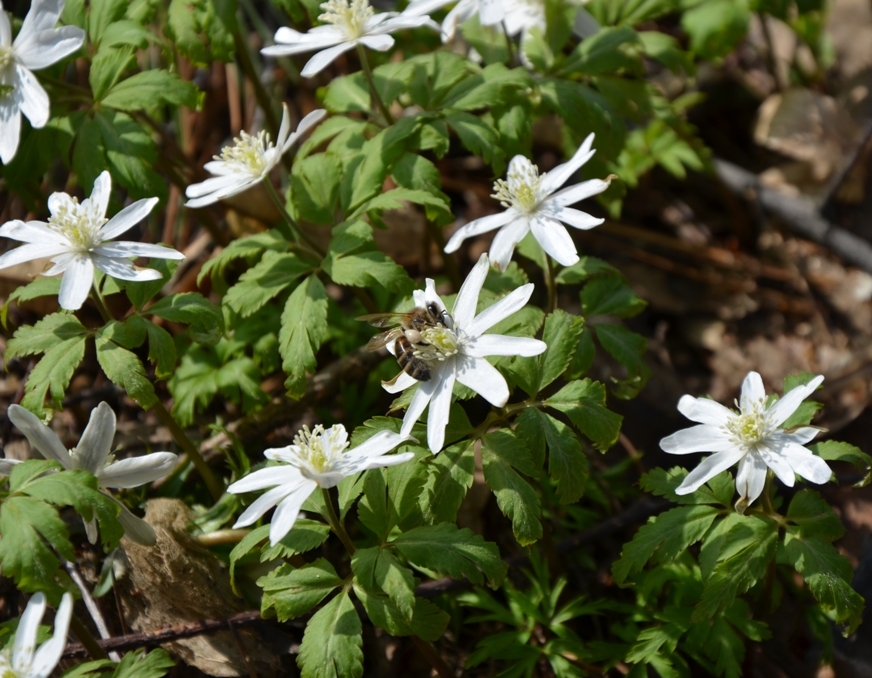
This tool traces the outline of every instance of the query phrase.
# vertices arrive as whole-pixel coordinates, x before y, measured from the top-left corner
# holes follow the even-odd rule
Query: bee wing
[[[402,332],[402,328],[394,328],[392,329],[381,333],[371,338],[366,345],[366,349],[370,351],[376,351],[386,346],[396,340]]]
[[[356,318],[356,320],[366,322],[375,327],[383,328],[397,325],[401,323],[401,318],[407,314],[400,312],[386,312],[384,313],[379,313],[363,315]]]

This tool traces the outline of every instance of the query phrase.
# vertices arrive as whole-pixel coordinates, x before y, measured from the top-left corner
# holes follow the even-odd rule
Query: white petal
[[[441,450],[444,443],[445,429],[448,423],[452,392],[455,380],[455,368],[443,369],[443,377],[439,381],[430,401],[428,413],[427,430],[428,447],[433,454],[437,454]]]
[[[765,464],[774,471],[775,475],[788,487],[793,487],[795,480],[795,475],[793,470],[786,458],[777,451],[771,448],[764,443],[761,443],[756,446],[756,451]]]
[[[747,505],[752,504],[762,493],[765,486],[765,482],[767,474],[767,466],[759,456],[752,451],[741,460],[736,476],[736,488]]]
[[[38,221],[30,221],[26,222],[19,220],[13,220],[0,226],[0,235],[17,241],[35,244],[47,242],[56,243],[58,233],[50,228],[47,223]]]
[[[105,217],[111,196],[111,190],[112,186],[110,172],[104,171],[95,179],[89,200],[94,209],[101,217]]]
[[[88,295],[92,286],[94,273],[94,266],[89,256],[79,255],[71,260],[62,279],[58,297],[61,307],[67,310],[77,310],[81,307]]]
[[[463,349],[463,353],[471,357],[480,358],[488,356],[516,356],[531,357],[541,354],[548,348],[544,342],[533,338],[498,335],[483,335],[466,344]]]
[[[400,435],[406,436],[410,435],[412,429],[415,424],[423,413],[430,401],[437,387],[442,381],[446,372],[453,370],[438,369],[434,368],[430,380],[419,383],[419,387],[413,396],[404,416],[402,425]]]
[[[604,222],[604,219],[594,217],[582,211],[566,207],[562,207],[550,213],[555,219],[568,225],[581,230],[588,230],[600,225]]]
[[[708,424],[714,426],[722,426],[733,417],[736,416],[734,412],[717,402],[708,398],[698,398],[688,395],[684,395],[679,401],[677,408],[683,415],[692,421],[703,424]]]
[[[505,379],[495,367],[482,358],[475,358],[461,354],[457,360],[456,380],[475,391],[493,405],[497,407],[504,407],[509,397],[509,390]]]
[[[301,506],[318,487],[314,481],[306,480],[305,484],[281,501],[278,505],[270,521],[270,545],[274,545],[287,535],[292,528],[299,514]]]
[[[100,237],[104,240],[110,240],[127,231],[145,218],[153,209],[158,202],[158,198],[140,199],[129,205],[123,209],[111,219],[101,228]]]
[[[387,34],[373,34],[362,36],[359,40],[359,42],[367,47],[376,51],[387,51],[393,46],[395,42],[394,38]]]
[[[411,452],[403,453],[379,456],[370,458],[366,463],[365,468],[367,470],[371,469],[398,465],[406,462],[414,458],[415,454]]]
[[[323,50],[313,55],[301,71],[301,77],[311,77],[315,75],[325,68],[341,54],[355,47],[355,42],[343,42]]]
[[[37,651],[30,667],[30,671],[26,676],[36,678],[48,678],[58,663],[65,647],[73,608],[72,596],[68,593],[63,593],[61,603],[55,616],[54,631],[52,638],[45,642]]]
[[[114,258],[143,257],[166,259],[180,260],[185,258],[183,254],[172,248],[161,245],[129,241],[106,242],[93,249],[94,253],[107,257]]]
[[[390,431],[379,431],[361,444],[345,453],[347,461],[357,464],[361,464],[360,469],[355,469],[355,473],[359,470],[370,467],[366,465],[366,461],[370,458],[383,456],[404,442],[410,440],[410,436],[403,436]]]
[[[286,140],[283,145],[277,143],[277,147],[282,147],[282,154],[288,150],[293,143],[301,136],[305,134],[322,120],[327,114],[326,110],[322,109],[316,109],[309,113],[301,120],[296,129]]]
[[[228,487],[227,492],[234,494],[246,493],[280,485],[289,486],[296,486],[305,479],[296,466],[282,465],[263,468],[248,474]]]
[[[796,473],[805,479],[817,484],[822,484],[828,482],[832,476],[832,471],[825,460],[798,444],[790,443],[782,448],[780,452]]]
[[[802,446],[814,439],[822,430],[814,427],[802,427],[790,432],[779,430],[772,433],[767,440],[767,442],[774,440],[776,445],[783,445],[789,443],[797,444]]]
[[[531,282],[523,285],[490,306],[477,315],[470,324],[462,328],[471,337],[477,337],[481,335],[494,325],[518,311],[527,303],[533,291],[534,286]]]
[[[22,676],[27,676],[33,661],[38,628],[46,609],[46,602],[44,594],[38,592],[30,599],[20,619],[18,628],[15,635],[12,653],[12,669]]]
[[[310,482],[300,476],[299,483],[295,486],[287,484],[283,484],[276,486],[259,497],[244,511],[234,525],[234,528],[244,527],[254,523],[269,510],[285,497],[292,493],[306,482]]]
[[[33,128],[43,128],[50,117],[50,102],[47,94],[34,75],[27,69],[17,64],[16,69],[19,83],[14,95],[18,102],[21,111],[30,121]]]
[[[7,47],[11,46],[12,42],[12,32],[10,23],[5,11],[0,11],[0,46]]]
[[[451,253],[457,251],[464,240],[501,227],[518,217],[518,212],[511,208],[502,212],[477,219],[467,223],[458,229],[450,238],[444,249],[445,253]]]
[[[73,262],[75,260],[80,256],[78,252],[74,250],[58,254],[50,260],[54,265],[42,273],[43,275],[48,277],[58,275],[65,272]]]
[[[515,219],[500,229],[493,239],[489,253],[492,264],[501,271],[505,271],[509,264],[515,248],[530,230],[530,220],[526,216],[518,215]]]
[[[591,150],[595,135],[591,132],[573,156],[569,161],[556,167],[550,171],[542,178],[540,188],[546,195],[550,195],[560,187],[581,167],[594,155],[595,151]]]
[[[412,0],[402,13],[411,16],[419,16],[428,15],[437,10],[451,3],[454,0]]]
[[[455,325],[462,328],[468,328],[475,316],[479,295],[487,275],[489,266],[487,254],[482,254],[478,261],[462,284],[457,296],[452,313]]]
[[[16,404],[11,404],[7,411],[8,418],[27,438],[34,447],[44,458],[56,461],[67,469],[75,468],[68,452],[55,433],[27,409]]]
[[[137,269],[131,262],[126,259],[120,258],[110,258],[101,255],[95,250],[92,256],[93,264],[103,272],[112,277],[123,280],[140,281],[157,280],[162,278],[162,274],[154,269]]]
[[[686,454],[702,452],[722,452],[738,446],[730,440],[729,436],[721,427],[709,425],[699,425],[678,431],[661,440],[660,447],[666,452],[674,454]]]
[[[118,488],[131,488],[150,483],[168,474],[174,467],[178,459],[177,455],[169,452],[157,452],[141,456],[124,459],[109,465],[96,474],[101,487]]]
[[[478,8],[478,4],[476,0],[461,0],[455,7],[450,10],[443,21],[441,28],[441,38],[444,43],[453,39],[456,33],[457,27],[467,21],[472,16],[477,13]]]
[[[193,195],[192,188],[198,192],[203,191],[202,196],[191,199],[184,203],[186,207],[193,209],[213,204],[243,192],[262,181],[261,176],[239,174],[231,176],[216,177],[188,187],[188,196]],[[207,187],[209,192],[204,192]]]
[[[744,450],[737,447],[713,454],[705,459],[692,471],[688,475],[678,488],[676,488],[676,493],[680,495],[691,493],[712,478],[733,465],[747,454]]]
[[[11,266],[36,259],[55,256],[63,253],[68,250],[69,246],[62,242],[46,242],[44,243],[29,243],[11,250],[0,256],[0,269],[6,268]]]
[[[7,96],[0,99],[0,159],[5,164],[11,162],[15,155],[19,144],[21,121],[19,106],[15,97]]]
[[[392,383],[382,382],[382,386],[385,391],[392,394],[400,392],[420,382],[405,372],[401,372],[398,376]]]
[[[83,30],[74,26],[64,26],[56,29],[42,31],[33,35],[24,45],[18,45],[15,52],[19,62],[29,70],[39,70],[47,67],[78,51],[84,42],[85,34]]]
[[[31,36],[43,31],[51,29],[55,26],[59,18],[63,8],[64,0],[34,0],[24,20],[21,28],[14,44],[17,48]]]
[[[771,407],[767,412],[769,421],[776,425],[780,425],[792,415],[804,400],[813,394],[825,378],[821,375],[816,377],[807,384],[796,387],[786,394]]]
[[[434,30],[439,30],[439,26],[427,16],[413,16],[404,12],[374,25],[372,21],[368,26],[366,32],[371,35],[382,33],[393,32],[398,30],[409,29],[424,26],[429,24]],[[384,15],[379,14],[373,18],[377,20]]]
[[[571,237],[564,226],[558,222],[544,216],[534,215],[530,220],[531,232],[546,253],[563,266],[571,266],[579,261],[576,247]]]
[[[759,401],[765,401],[766,395],[761,376],[755,371],[750,371],[743,382],[741,389],[740,403],[742,403],[742,408],[745,409],[744,402],[755,403]]]
[[[565,188],[553,194],[549,197],[548,202],[554,204],[561,206],[566,206],[571,205],[603,192],[609,187],[611,181],[606,181],[598,179],[592,179]]]
[[[0,476],[4,477],[8,477],[13,469],[17,464],[21,463],[21,460],[11,459],[0,459]]]
[[[120,512],[118,516],[119,521],[124,529],[124,537],[138,544],[145,546],[151,546],[156,543],[157,537],[153,527],[146,521],[136,516],[131,512],[122,504],[115,500],[120,507]]]
[[[75,212],[77,208],[71,197],[66,192],[53,192],[49,197],[47,202],[49,210],[52,215],[57,215],[63,211]]]
[[[328,48],[345,41],[345,37],[341,30],[329,25],[321,25],[303,34],[289,28],[280,28],[275,35],[276,45],[261,49],[261,53],[268,56],[288,56],[310,51]]]
[[[503,2],[503,0],[482,0],[479,4],[479,14],[482,25],[495,25],[503,21],[506,14]]]
[[[96,544],[99,536],[99,531],[96,517],[89,520],[83,520],[87,538],[90,544]]]
[[[101,402],[91,413],[89,421],[77,446],[75,459],[77,467],[88,471],[96,476],[103,468],[110,454],[116,428],[116,416],[111,407],[105,402]]]

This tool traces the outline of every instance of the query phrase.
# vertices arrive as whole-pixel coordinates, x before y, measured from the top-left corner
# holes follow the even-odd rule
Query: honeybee
[[[440,310],[436,304],[431,302],[425,307],[416,307],[406,312],[394,312],[370,314],[358,317],[357,320],[365,321],[376,327],[382,328],[399,323],[399,327],[394,327],[371,338],[365,347],[371,352],[392,344],[396,358],[403,371],[419,381],[428,381],[431,377],[431,370],[427,361],[414,355],[416,345],[429,345],[423,340],[422,332],[429,328],[442,326],[450,328],[453,323],[450,315],[444,310]]]

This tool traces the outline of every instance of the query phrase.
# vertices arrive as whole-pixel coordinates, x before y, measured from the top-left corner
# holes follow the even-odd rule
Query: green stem
[[[269,180],[265,179],[263,183],[266,187],[271,199],[282,215],[284,223],[289,230],[285,232],[286,238],[289,234],[291,239],[299,244],[301,240],[318,258],[323,258],[325,253],[301,228],[287,210],[286,206]]]
[[[358,44],[357,48],[363,72],[368,83],[372,99],[377,105],[388,126],[393,125],[395,121],[379,94],[376,88],[372,71],[364,48]]]
[[[93,660],[104,660],[109,658],[104,650],[100,647],[96,640],[88,630],[86,626],[73,614],[70,622],[70,626],[73,633],[85,648]]]
[[[92,299],[94,300],[105,323],[113,322],[114,318],[109,310],[95,280],[92,287]]]
[[[506,39],[506,43],[508,54],[508,62],[510,67],[513,66],[516,60],[513,40],[509,34],[505,22],[502,22],[503,31]]]
[[[773,472],[771,470],[767,470],[766,478],[762,495],[762,502],[764,510],[767,515],[772,517],[776,516],[781,517],[775,510],[772,501],[771,493],[772,489]]]
[[[328,488],[322,488],[322,492],[327,509],[327,518],[331,528],[343,544],[350,555],[355,554],[356,548],[353,542],[347,533],[340,519],[334,504],[333,496]]]
[[[212,497],[213,501],[218,501],[224,492],[222,485],[203,458],[199,451],[181,427],[167,410],[159,399],[153,407],[155,413],[163,424],[168,428],[176,441],[182,448],[199,473]]]

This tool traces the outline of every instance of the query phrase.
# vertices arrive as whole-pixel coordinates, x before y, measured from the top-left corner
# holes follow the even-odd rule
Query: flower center
[[[256,176],[264,172],[268,164],[266,154],[273,146],[267,131],[262,131],[255,135],[250,135],[243,130],[238,137],[234,139],[234,144],[223,148],[220,156],[214,156],[215,160],[224,162],[233,166],[240,171]]]
[[[11,650],[5,650],[0,653],[0,678],[18,678],[18,674],[12,667]]]
[[[48,226],[65,237],[75,249],[81,252],[89,252],[102,242],[100,234],[101,228],[108,220],[98,213],[89,200],[85,200],[81,205],[75,197],[68,203],[64,202],[59,207],[48,219]]]
[[[6,46],[0,45],[0,71],[2,71],[13,63],[15,59],[14,52],[11,46]]]
[[[343,425],[338,424],[325,431],[323,425],[317,425],[311,430],[306,426],[298,433],[294,440],[294,444],[300,448],[301,460],[307,464],[309,468],[317,473],[324,473],[331,470],[341,458],[344,450],[349,446],[347,433]]]
[[[726,430],[739,442],[748,445],[753,445],[759,442],[771,434],[773,428],[768,422],[764,400],[750,402],[743,401],[740,407],[740,412],[728,420],[725,425]]]
[[[374,15],[374,11],[367,0],[329,0],[319,5],[323,12],[318,18],[322,22],[332,24],[344,32],[348,40],[354,40],[363,36],[369,21]]]
[[[413,355],[427,361],[437,361],[442,362],[459,352],[461,342],[457,334],[453,331],[440,325],[436,327],[428,328],[421,332],[422,344],[415,344]]]
[[[545,174],[539,175],[537,165],[525,164],[517,167],[509,172],[506,180],[497,180],[494,185],[495,192],[492,196],[500,201],[503,207],[513,207],[520,212],[526,214],[531,214],[537,209],[541,201],[539,193],[541,181]]]

